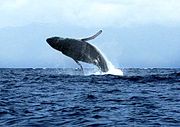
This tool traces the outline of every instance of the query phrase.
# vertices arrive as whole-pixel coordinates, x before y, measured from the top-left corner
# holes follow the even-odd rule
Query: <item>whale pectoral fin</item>
[[[94,35],[90,37],[81,39],[81,41],[88,41],[94,39],[103,32],[102,31],[101,29],[100,31],[99,31]]]
[[[76,60],[74,60],[80,67],[83,74],[84,74],[84,71],[82,65]]]

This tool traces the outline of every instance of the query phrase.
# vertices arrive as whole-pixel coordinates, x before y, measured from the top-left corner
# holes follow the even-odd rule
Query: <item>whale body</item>
[[[83,67],[82,66],[79,62],[79,61],[87,63],[96,65],[102,72],[106,72],[109,70],[107,64],[106,60],[105,59],[98,49],[86,41],[91,40],[97,37],[102,31],[101,29],[99,32],[92,36],[87,38],[81,39],[66,38],[56,37],[51,37],[46,39],[46,40],[51,47],[61,52],[65,55],[71,58],[80,66],[82,71],[83,71]]]

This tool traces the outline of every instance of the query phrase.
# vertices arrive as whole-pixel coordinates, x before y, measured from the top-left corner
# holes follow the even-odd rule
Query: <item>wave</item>
[[[128,81],[136,82],[140,83],[155,82],[167,82],[169,83],[180,82],[180,72],[176,73],[164,74],[154,74],[150,75],[136,76],[125,76],[127,75],[123,76],[117,76],[111,75],[112,78],[117,79]]]

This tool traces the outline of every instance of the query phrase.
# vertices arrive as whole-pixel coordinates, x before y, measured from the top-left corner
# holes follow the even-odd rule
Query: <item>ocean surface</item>
[[[129,127],[160,127],[158,126],[168,127],[175,126],[180,127],[180,69],[159,69],[155,68],[151,69],[141,69],[135,68],[123,69],[124,75],[122,76],[108,75],[90,75],[92,74],[81,75],[78,69],[32,69],[0,69],[0,127],[56,127],[54,126],[63,127],[111,127],[109,126],[118,127],[126,126]],[[86,74],[89,70],[91,69],[86,69]]]

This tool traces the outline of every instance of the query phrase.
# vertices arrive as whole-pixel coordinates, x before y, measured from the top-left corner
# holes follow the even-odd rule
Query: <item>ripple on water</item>
[[[124,76],[104,75],[89,75],[84,76],[80,75],[72,69],[0,69],[0,126],[4,127],[7,126],[64,126],[180,126],[180,101],[179,97],[180,89],[179,83],[180,79],[180,69],[123,69]]]

